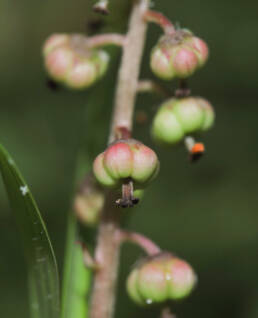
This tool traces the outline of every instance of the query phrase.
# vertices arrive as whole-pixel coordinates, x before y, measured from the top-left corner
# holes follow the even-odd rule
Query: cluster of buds
[[[108,55],[105,51],[98,49],[93,49],[87,45],[87,37],[77,34],[72,35],[64,34],[54,34],[48,38],[43,47],[43,53],[45,61],[45,67],[49,75],[54,81],[59,82],[72,89],[83,89],[90,86],[103,76],[106,71],[109,59]]]
[[[103,190],[96,182],[105,187],[116,189],[120,187],[122,191],[122,198],[116,201],[120,207],[130,207],[137,204],[144,188],[157,174],[159,170],[159,161],[155,152],[137,140],[129,138],[130,139],[118,139],[108,146],[106,150],[97,156],[93,164],[93,170],[96,180],[91,178],[84,185],[75,198],[74,209],[79,219],[85,224],[94,225],[98,223],[101,211],[104,206],[104,195]],[[125,234],[120,231],[120,239],[127,238],[145,248],[149,256],[136,265],[130,274],[127,281],[127,289],[130,297],[137,303],[142,305],[182,299],[189,295],[198,281],[190,264],[167,252],[160,252],[160,249],[146,238],[141,237],[137,234]],[[109,58],[106,52],[98,48],[100,44],[111,43],[122,46],[127,42],[126,37],[120,35],[112,34],[108,37],[95,39],[95,45],[90,44],[89,39],[82,35],[54,34],[46,42],[43,49],[46,70],[53,80],[73,89],[83,89],[90,86],[103,76],[107,69]],[[195,142],[191,135],[208,130],[214,123],[215,115],[212,107],[208,101],[199,97],[187,97],[191,92],[181,88],[181,92],[161,105],[154,119],[152,127],[152,136],[160,143],[172,145],[184,140],[188,149],[197,158],[204,150],[203,144]],[[208,58],[209,51],[205,42],[186,29],[176,30],[171,22],[161,14],[153,11],[147,11],[144,17],[148,21],[154,21],[162,26],[165,34],[161,37],[151,53],[151,69],[159,77],[165,80],[170,80],[177,77],[183,81],[204,65]],[[108,14],[108,0],[98,0],[94,7],[95,11]]]
[[[148,258],[137,265],[130,274],[127,281],[127,290],[129,295],[134,301],[140,305],[163,302],[169,300],[179,300],[188,296],[195,286],[197,279],[193,270],[189,264],[167,252],[164,252]]]
[[[170,99],[161,105],[154,119],[152,127],[152,134],[155,140],[161,143],[170,144],[175,144],[184,139],[184,137],[190,134],[202,132],[211,128],[214,122],[215,116],[212,106],[207,100],[199,97],[187,97],[180,99],[174,98]]]
[[[96,178],[103,186],[116,188],[123,185],[123,199],[126,201],[121,203],[122,206],[131,206],[130,201],[134,204],[139,201],[133,197],[133,183],[136,189],[140,189],[144,188],[156,175],[159,169],[159,162],[157,156],[153,150],[134,139],[128,139],[126,140],[119,140],[110,145],[104,152],[98,155],[94,162],[93,169]]]
[[[199,68],[204,65],[207,60],[208,56],[208,48],[205,42],[199,38],[193,35],[190,31],[182,29],[183,30],[177,30],[173,33],[162,36],[158,43],[152,51],[151,56],[151,67],[153,72],[159,77],[165,80],[170,80],[175,77],[182,78],[186,78],[190,76]]]

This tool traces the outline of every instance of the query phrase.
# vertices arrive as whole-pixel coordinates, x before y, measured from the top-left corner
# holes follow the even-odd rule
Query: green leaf
[[[59,317],[59,286],[58,273],[56,261],[52,246],[43,220],[27,184],[26,184],[13,159],[8,153],[2,145],[0,145],[0,168],[11,206],[15,216],[17,224],[22,234],[24,249],[28,265],[29,298],[30,304],[31,317],[36,318],[55,318]]]
[[[68,214],[67,231],[65,254],[64,270],[63,277],[62,295],[61,318],[86,318],[88,315],[88,302],[91,280],[91,270],[85,267],[83,260],[83,254],[81,246],[78,244],[79,236],[79,225],[72,209]],[[77,162],[75,182],[79,181],[91,168],[89,157],[80,155]]]
[[[91,279],[91,271],[85,267],[83,260],[82,247],[75,242],[79,239],[78,234],[78,226],[76,218],[74,214],[70,212],[68,219],[68,230],[67,237],[66,250],[63,287],[62,302],[62,311],[61,318],[70,318],[74,317],[79,318],[86,318],[88,314],[88,301]]]

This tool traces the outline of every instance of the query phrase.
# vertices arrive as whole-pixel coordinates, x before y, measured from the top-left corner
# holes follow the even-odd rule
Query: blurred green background
[[[217,119],[215,128],[203,137],[207,148],[207,154],[197,165],[189,165],[184,148],[162,149],[152,144],[149,134],[151,119],[161,100],[154,96],[139,96],[136,109],[147,111],[149,116],[148,123],[142,126],[135,124],[135,137],[154,147],[161,159],[161,170],[159,178],[150,186],[143,201],[138,208],[130,212],[127,227],[149,236],[165,249],[170,250],[189,261],[198,273],[200,283],[192,296],[181,303],[172,305],[179,317],[216,317],[254,318],[258,316],[258,183],[257,179],[258,159],[257,57],[258,45],[256,38],[258,27],[258,2],[236,1],[215,1],[207,0],[187,1],[155,0],[155,8],[166,13],[172,20],[193,31],[208,42],[211,52],[210,59],[206,67],[191,78],[190,83],[194,94],[201,95],[210,100],[216,109]],[[72,192],[76,155],[81,143],[97,152],[103,149],[106,142],[115,81],[114,72],[117,62],[112,66],[105,79],[88,92],[73,93],[64,89],[54,92],[46,88],[46,76],[42,67],[41,48],[44,39],[53,32],[85,32],[87,21],[97,17],[90,13],[90,2],[86,0],[71,1],[67,0],[2,0],[0,4],[0,37],[1,41],[0,58],[0,132],[0,142],[4,144],[13,156],[28,182],[43,214],[51,236],[61,270],[63,259],[66,217]],[[0,196],[0,316],[28,318],[26,286],[26,270],[19,237],[1,182]],[[123,249],[117,313],[115,317],[157,317],[160,308],[140,309],[129,300],[124,287],[126,276],[135,260],[143,253],[135,247],[126,245]],[[156,26],[150,25],[142,72],[142,78],[153,77],[148,66],[150,50],[161,32]],[[88,101],[96,96],[110,95],[102,103],[101,111],[97,107],[90,120],[95,125],[85,124],[85,109],[87,117],[91,112],[87,108]],[[118,20],[118,9],[106,21],[109,30],[124,30],[125,18]],[[97,138],[96,145],[87,145],[83,142],[92,134]],[[127,6],[130,1],[125,0],[119,4]],[[164,85],[175,87],[175,82]]]

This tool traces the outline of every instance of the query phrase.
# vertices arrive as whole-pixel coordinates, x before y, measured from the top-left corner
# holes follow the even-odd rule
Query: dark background
[[[216,1],[206,0],[186,1],[158,0],[155,8],[166,13],[172,20],[190,29],[208,42],[211,53],[207,66],[192,77],[190,83],[194,94],[201,95],[210,100],[215,107],[217,115],[216,126],[203,137],[207,148],[207,154],[197,165],[190,165],[183,147],[162,149],[152,144],[149,134],[151,119],[161,99],[151,96],[138,97],[137,109],[148,111],[149,121],[145,126],[135,125],[135,137],[152,146],[158,152],[161,162],[161,171],[159,177],[149,188],[141,205],[129,214],[128,228],[146,234],[165,249],[172,251],[190,262],[198,273],[200,283],[194,293],[180,304],[172,305],[180,317],[216,317],[255,318],[258,314],[258,215],[257,211],[258,197],[257,171],[258,165],[257,55],[258,3],[254,1]],[[115,79],[112,67],[105,78],[92,91],[75,93],[62,89],[57,92],[50,91],[45,84],[46,77],[42,66],[41,47],[45,37],[54,32],[85,32],[86,21],[89,16],[89,1],[49,0],[2,0],[0,6],[0,108],[0,140],[12,154],[30,186],[45,219],[57,254],[60,270],[62,266],[64,246],[66,217],[70,202],[77,150],[90,130],[98,139],[97,151],[103,150],[106,141],[112,100],[106,100],[101,111],[96,111],[93,120],[96,125],[86,125],[83,116],[89,100],[107,90],[113,95]],[[0,194],[0,316],[27,318],[26,271],[20,241],[2,184]],[[144,310],[137,307],[128,299],[124,286],[130,267],[141,254],[136,247],[126,246],[123,250],[117,317],[157,317],[158,308]],[[153,77],[148,67],[150,50],[157,40],[160,31],[156,26],[150,25],[141,77]],[[107,21],[109,30],[119,30],[126,19],[118,20],[119,9]],[[175,87],[174,82],[165,85]]]

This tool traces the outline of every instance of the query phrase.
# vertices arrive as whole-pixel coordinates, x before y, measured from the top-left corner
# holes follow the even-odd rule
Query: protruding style
[[[144,188],[156,175],[159,169],[159,162],[157,156],[154,151],[140,142],[133,139],[129,139],[127,140],[119,140],[110,145],[106,150],[106,151],[97,156],[94,162],[93,169],[95,176],[101,185],[108,187],[117,187],[122,186],[123,202],[118,201],[118,204],[125,207],[130,206],[131,201],[133,206],[135,204],[139,201],[133,197],[133,188],[140,189]]]

